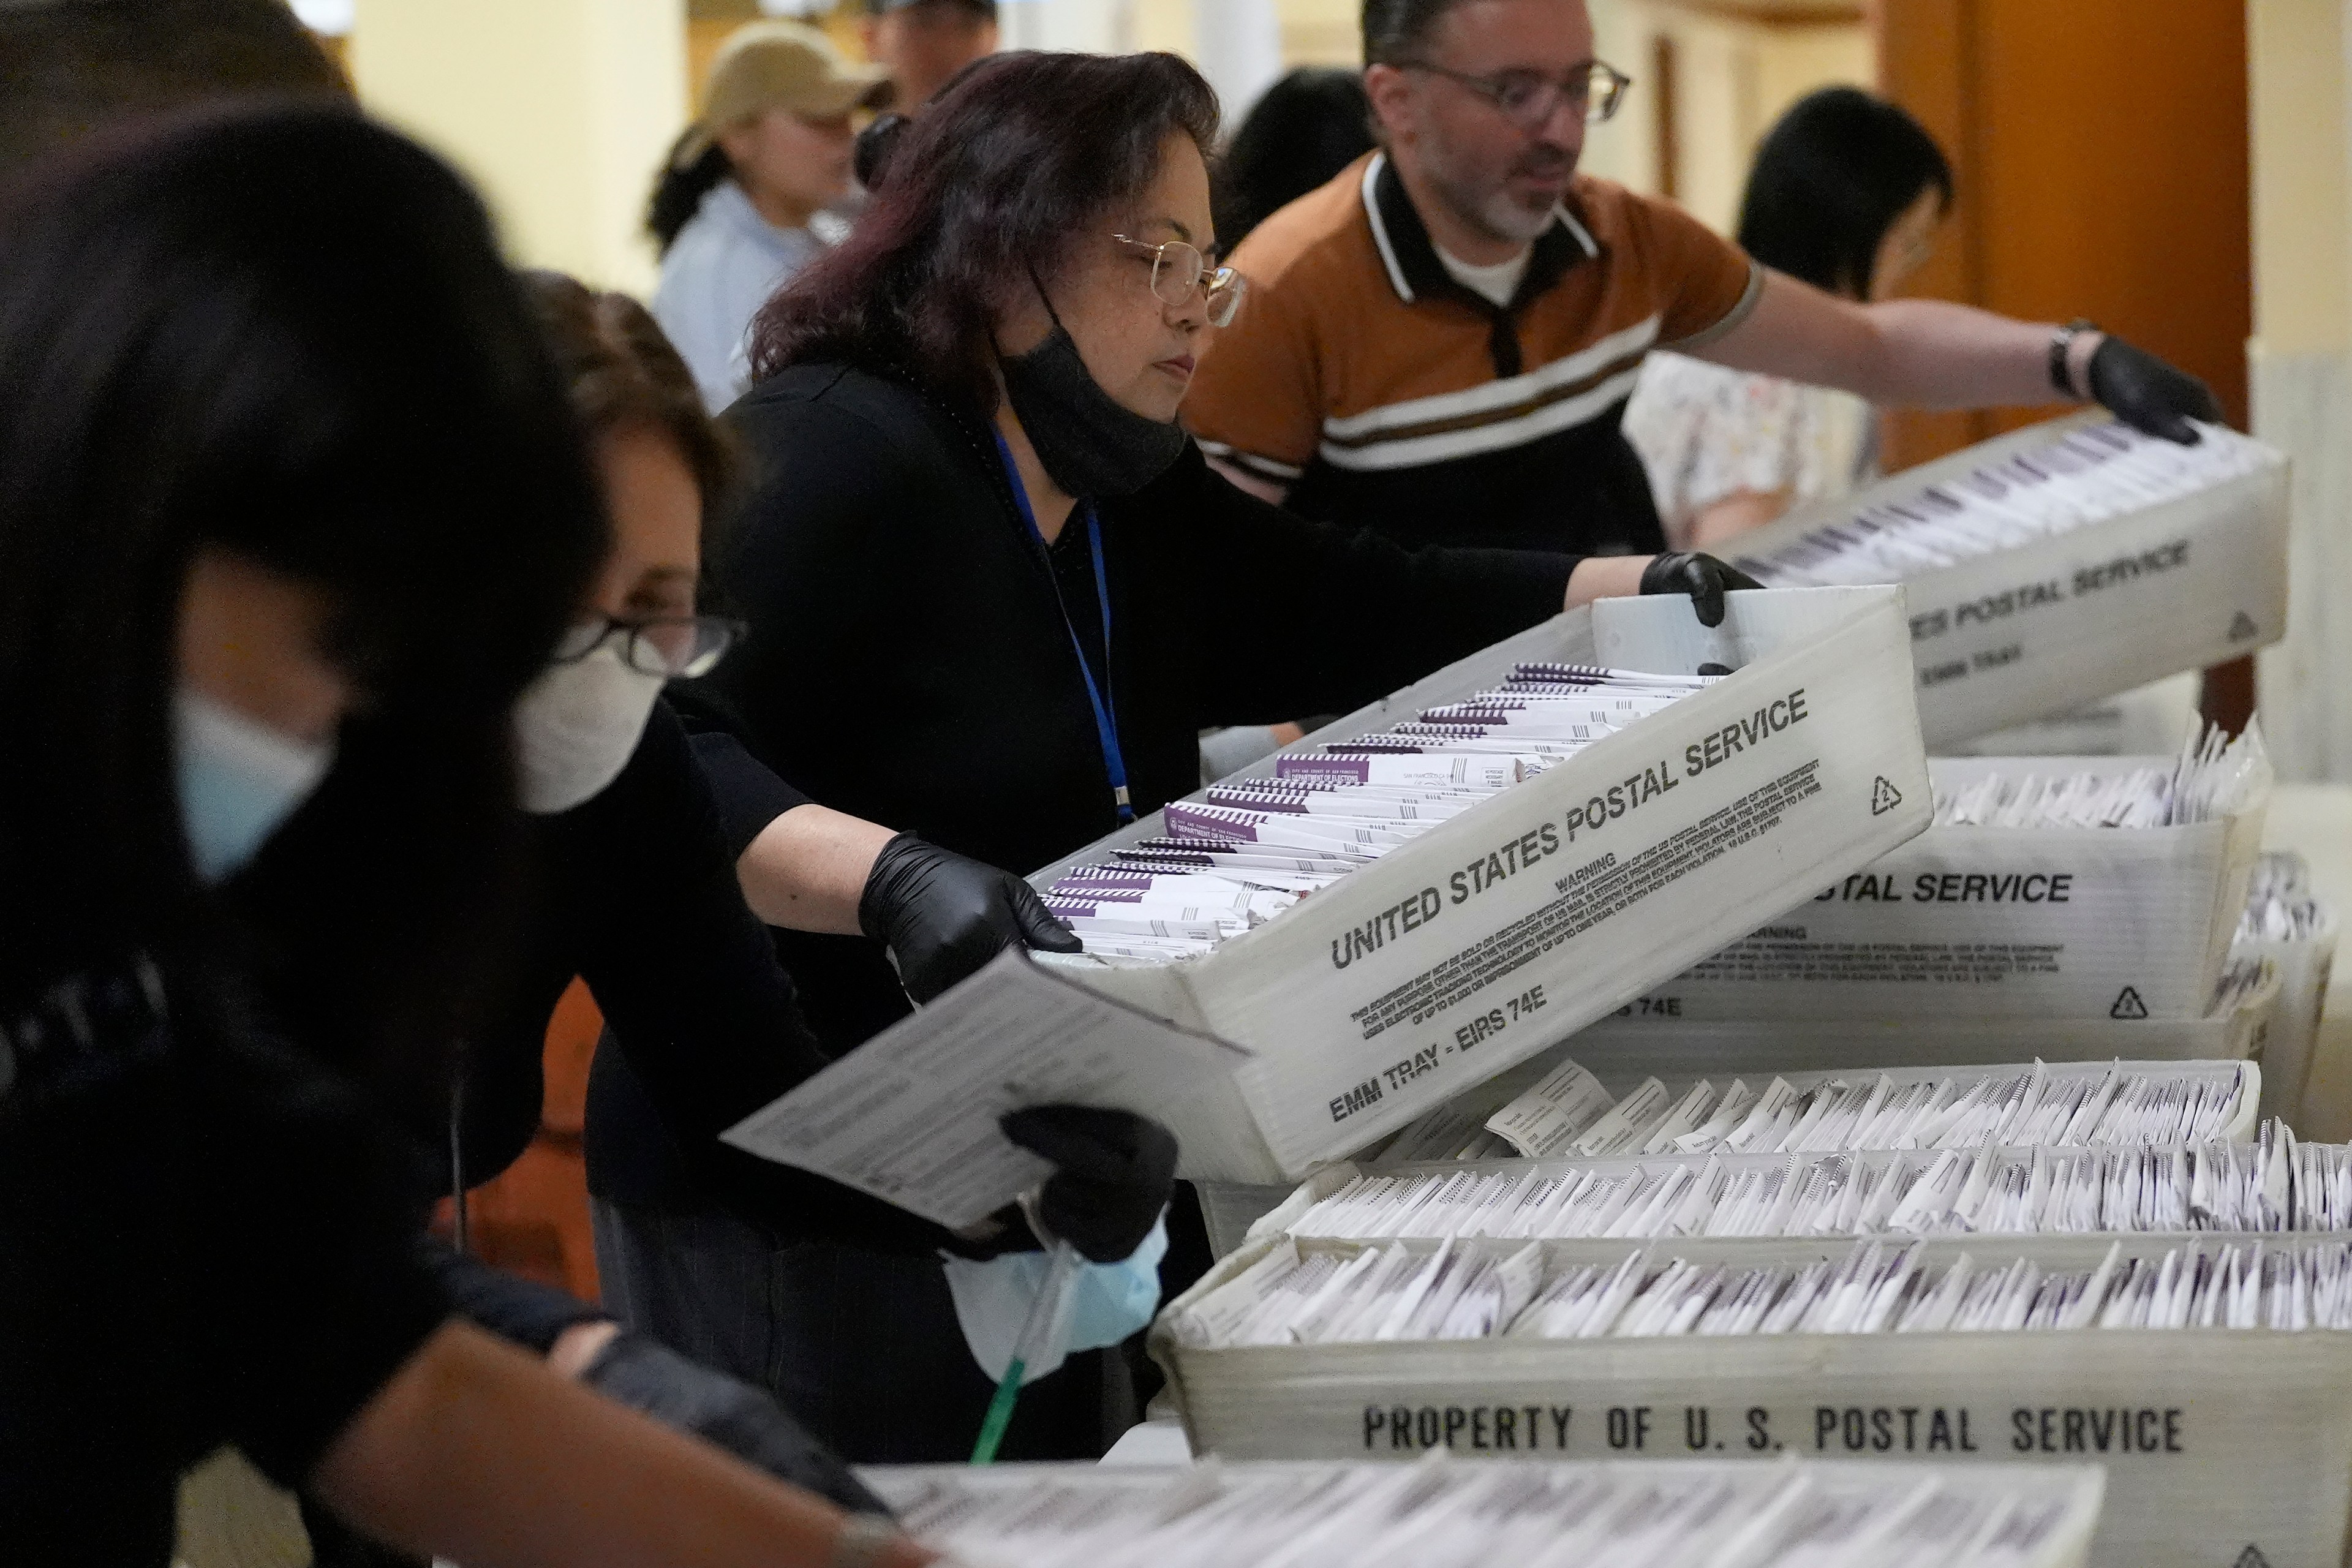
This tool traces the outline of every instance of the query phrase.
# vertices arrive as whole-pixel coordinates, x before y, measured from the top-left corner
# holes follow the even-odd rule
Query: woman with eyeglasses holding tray
[[[1176,416],[1208,331],[1231,318],[1247,285],[1218,265],[1203,154],[1216,133],[1214,94],[1175,57],[1013,54],[974,64],[882,149],[874,201],[851,237],[774,300],[754,328],[759,382],[728,417],[757,470],[718,577],[751,634],[704,684],[761,760],[829,806],[910,829],[945,848],[1016,871],[1043,864],[1197,786],[1199,729],[1349,708],[1598,594],[1636,592],[1651,560],[1402,548],[1260,504],[1209,471]],[[856,1461],[962,1458],[992,1391],[961,1346],[937,1265],[816,1240],[780,1249],[645,1205],[602,1205],[600,1247],[645,1276],[764,1281],[779,1349],[773,1385],[785,1404]],[[789,932],[780,938],[820,1037],[845,1050],[906,1011],[900,981],[870,947]],[[1122,1375],[1110,1356],[1074,1357],[1023,1449],[1029,1458],[1096,1455],[1121,1424],[1087,1378],[1115,1398]],[[1651,585],[1718,595],[1730,583],[1715,563],[1687,559],[1646,575]],[[667,1294],[680,1313],[740,1310],[683,1284]],[[591,1106],[616,1089],[600,1057]],[[630,1321],[667,1338],[695,1324]]]

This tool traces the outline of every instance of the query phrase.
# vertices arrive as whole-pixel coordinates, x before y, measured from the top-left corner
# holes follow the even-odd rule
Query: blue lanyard
[[[1126,770],[1108,690],[1112,621],[1098,521],[1091,503],[1081,503],[1080,510],[1088,537],[1101,623],[1106,667],[1102,681],[1098,683],[1063,598],[1046,543],[1038,527],[1025,489],[1006,442],[1000,433],[995,439],[1020,516],[1043,559],[1079,667],[1095,719],[1104,763],[1112,790],[1118,820],[1124,824],[1134,820]]]

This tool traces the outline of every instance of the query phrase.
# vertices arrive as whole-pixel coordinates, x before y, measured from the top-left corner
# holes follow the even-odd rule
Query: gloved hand
[[[581,1381],[614,1401],[716,1445],[773,1477],[824,1496],[853,1512],[889,1516],[890,1510],[856,1478],[851,1470],[793,1417],[767,1392],[702,1367],[654,1341],[624,1331],[614,1338],[582,1372]]]
[[[1037,1209],[1043,1225],[1094,1263],[1113,1263],[1128,1258],[1141,1245],[1171,1199],[1178,1152],[1175,1136],[1155,1121],[1122,1110],[1061,1104],[1024,1108],[1002,1116],[1000,1125],[1008,1140],[1054,1163],[1058,1169],[1045,1184]]]
[[[1725,593],[1729,590],[1758,589],[1763,584],[1714,556],[1696,552],[1666,552],[1654,555],[1642,574],[1639,587],[1643,595],[1681,593],[1689,595],[1700,624],[1711,627],[1721,625],[1725,615]]]
[[[2088,364],[2087,384],[2095,399],[2137,430],[2185,445],[2196,445],[2202,437],[2189,420],[2222,423],[2225,416],[2211,391],[2200,380],[2113,335],[2106,335],[2093,353]]]
[[[903,987],[917,1004],[925,1003],[978,970],[1007,948],[1036,948],[1057,952],[1076,952],[1083,945],[1070,929],[1047,910],[1033,889],[1017,876],[940,848],[908,832],[889,839],[877,857],[860,898],[857,919],[866,935],[885,943],[896,963]]]

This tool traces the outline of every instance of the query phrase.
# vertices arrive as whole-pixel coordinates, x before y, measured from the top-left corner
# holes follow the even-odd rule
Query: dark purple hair
[[[834,359],[910,375],[920,384],[992,411],[996,396],[991,332],[1008,291],[1033,271],[1043,280],[1057,273],[1072,242],[1147,189],[1159,174],[1166,137],[1184,133],[1207,155],[1217,135],[1218,108],[1213,90],[1191,65],[1175,56],[1017,52],[991,57],[967,68],[883,149],[873,202],[845,242],[799,274],[754,320],[751,360],[760,379],[796,363]]]

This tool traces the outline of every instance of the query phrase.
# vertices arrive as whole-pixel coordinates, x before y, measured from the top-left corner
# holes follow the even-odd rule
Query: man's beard
[[[1502,178],[1491,182],[1467,175],[1446,149],[1432,147],[1430,178],[1460,221],[1500,241],[1524,245],[1532,242],[1550,225],[1555,204],[1549,200],[1532,209],[1512,195],[1504,182],[1516,174],[1558,175],[1573,172],[1577,154],[1547,142],[1525,150],[1506,171]]]

